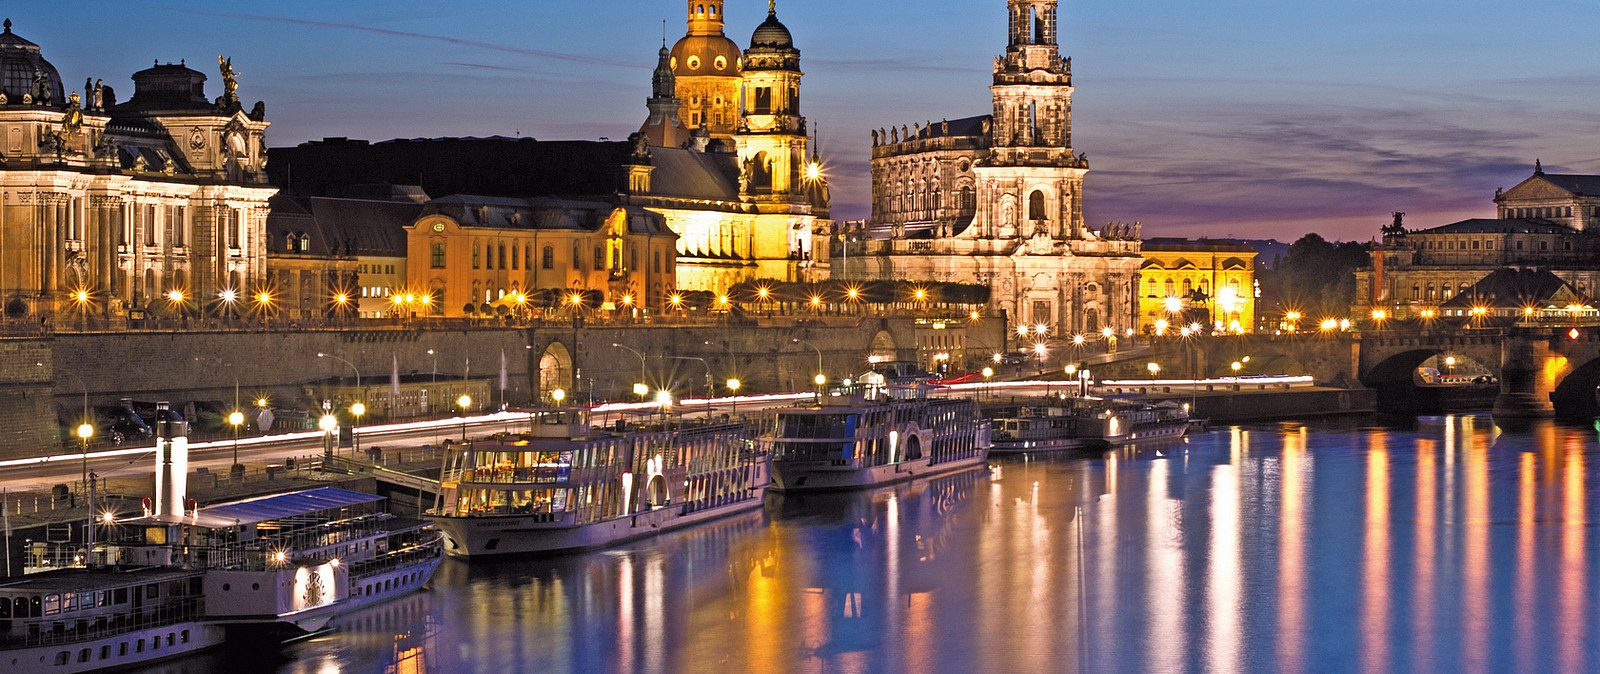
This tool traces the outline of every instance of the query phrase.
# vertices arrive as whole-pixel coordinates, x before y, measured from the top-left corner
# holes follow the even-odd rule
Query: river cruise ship
[[[592,425],[588,409],[552,409],[533,412],[528,433],[506,433],[455,445],[445,451],[440,498],[427,516],[446,534],[446,554],[465,558],[513,554],[543,554],[599,548],[680,528],[760,507],[770,477],[767,456],[756,448],[744,424],[660,417],[617,420],[609,424]]]
[[[123,668],[185,655],[221,645],[227,637],[314,633],[337,615],[406,594],[426,583],[442,559],[442,535],[424,521],[399,519],[382,511],[383,498],[329,487],[190,509],[180,518],[150,515],[119,521],[107,516],[93,523],[109,541],[94,548],[84,566],[28,575],[0,585],[0,673],[81,673]]]
[[[1154,404],[1133,401],[1088,397],[1048,398],[991,407],[989,411],[994,453],[1035,453],[1078,450],[1097,451],[1136,442],[1168,440],[1182,437],[1191,423],[1185,406],[1170,401]]]
[[[928,397],[934,387],[916,379],[887,382],[880,373],[865,376],[863,384],[833,391],[818,400],[778,411],[770,439],[774,489],[791,492],[863,488],[984,466],[989,449],[989,426],[981,419],[976,402],[964,397]]]

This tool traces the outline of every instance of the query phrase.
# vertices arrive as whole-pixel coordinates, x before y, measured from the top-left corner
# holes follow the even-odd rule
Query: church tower
[[[992,205],[987,213],[979,213],[979,235],[1001,238],[1046,236],[1057,240],[1085,238],[1082,210],[1082,183],[1088,168],[1085,158],[1073,154],[1071,127],[1071,60],[1060,57],[1058,42],[1057,0],[1008,0],[1009,38],[1006,53],[994,60],[992,154],[976,169],[980,180],[979,202]]]
[[[739,45],[724,35],[723,0],[688,0],[688,33],[673,46],[668,55],[668,64],[675,78],[677,96],[681,103],[680,118],[689,129],[706,128],[713,139],[730,140],[738,125],[738,104],[743,62]]]
[[[691,132],[683,124],[680,116],[681,100],[677,98],[675,76],[670,64],[670,53],[664,44],[659,53],[658,65],[652,79],[652,95],[647,101],[649,115],[640,132],[651,146],[662,147],[681,147],[690,140]]]
[[[746,195],[784,197],[798,194],[808,159],[806,122],[800,110],[800,52],[794,45],[791,33],[776,17],[775,0],[769,0],[769,16],[753,33],[750,47],[745,53],[743,100],[743,114],[739,131],[735,138],[741,170],[741,192]]]

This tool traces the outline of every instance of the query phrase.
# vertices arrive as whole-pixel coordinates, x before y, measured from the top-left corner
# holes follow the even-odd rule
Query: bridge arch
[[[1573,369],[1560,379],[1550,397],[1556,417],[1570,419],[1588,419],[1600,417],[1600,401],[1597,401],[1597,387],[1600,387],[1600,357]],[[1552,372],[1540,376],[1560,376],[1559,373]]]
[[[538,393],[541,398],[548,398],[555,389],[563,389],[570,393],[573,392],[573,364],[570,352],[564,344],[558,341],[549,344],[542,353],[538,365]]]
[[[867,350],[870,361],[894,361],[899,359],[897,343],[892,334],[886,330],[879,330],[873,336]]]

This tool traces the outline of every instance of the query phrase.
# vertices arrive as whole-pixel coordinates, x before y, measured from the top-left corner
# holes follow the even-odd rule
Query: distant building
[[[1496,192],[1497,218],[1468,220],[1422,230],[1407,230],[1400,213],[1383,232],[1383,244],[1375,254],[1372,268],[1357,271],[1358,312],[1365,315],[1376,309],[1387,310],[1392,318],[1416,318],[1437,311],[1498,269],[1546,271],[1568,284],[1581,296],[1589,297],[1600,284],[1600,239],[1589,226],[1600,221],[1600,176],[1545,174],[1537,164],[1533,175],[1513,188]]]
[[[260,102],[247,111],[241,104],[231,61],[219,59],[224,91],[215,100],[205,97],[206,75],[180,64],[159,64],[134,74],[133,97],[119,104],[111,87],[89,77],[80,92],[66,87],[56,68],[42,57],[40,47],[12,32],[10,19],[0,35],[0,259],[0,301],[11,318],[40,315],[123,317],[131,310],[193,311],[214,308],[223,291],[246,292],[264,282],[267,200],[276,192],[265,180],[265,106]]]
[[[309,318],[316,316],[382,317],[392,311],[391,296],[405,285],[407,270],[405,226],[411,225],[422,212],[422,205],[414,200],[415,195],[402,195],[400,200],[339,199],[320,197],[296,198],[281,194],[272,199],[268,223],[267,284],[242,302],[258,312],[265,294],[267,307],[280,317]]]
[[[894,278],[982,284],[992,288],[991,307],[1016,323],[1049,326],[1052,334],[1095,333],[1108,329],[1119,334],[1136,327],[1140,258],[1137,225],[1110,225],[1095,231],[1084,221],[1084,179],[1090,167],[1085,155],[1075,153],[1071,130],[1072,62],[1059,56],[1056,0],[1009,0],[1009,41],[1004,55],[994,60],[992,114],[873,131],[873,213],[866,242],[838,244],[827,260],[833,278]]]
[[[1199,322],[1209,331],[1237,333],[1253,332],[1255,325],[1257,291],[1254,270],[1257,253],[1253,247],[1241,244],[1206,240],[1148,239],[1142,245],[1141,287],[1139,305],[1139,330],[1151,335]]]
[[[597,202],[548,199],[526,200],[458,195],[429,201],[418,220],[407,227],[407,283],[399,292],[412,297],[427,296],[428,302],[396,307],[409,315],[473,316],[528,315],[540,310],[564,309],[572,288],[590,291],[577,294],[586,310],[660,310],[674,289],[677,238],[660,215],[641,208]]]
[[[725,293],[740,282],[756,279],[798,281],[813,277],[813,234],[830,230],[828,184],[810,144],[806,120],[800,113],[800,53],[772,6],[745,51],[725,35],[721,0],[695,0],[688,3],[688,35],[658,54],[645,121],[628,142],[540,141],[529,138],[455,138],[400,140],[375,143],[338,138],[272,150],[270,169],[274,182],[294,196],[346,197],[370,184],[416,185],[432,195],[477,195],[467,199],[506,199],[527,203],[544,198],[607,205],[616,209],[643,208],[658,214],[677,237],[675,276],[670,282],[653,276],[636,301],[656,307],[665,299],[649,288]],[[599,285],[569,287],[600,292],[615,306],[623,296],[610,294],[615,284],[586,272],[562,280]],[[550,280],[526,273],[515,279],[519,288],[542,287]]]

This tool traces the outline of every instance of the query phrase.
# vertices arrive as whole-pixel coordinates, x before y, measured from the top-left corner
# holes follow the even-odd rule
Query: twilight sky
[[[1320,3],[1257,0],[1066,2],[1061,7],[1063,53],[1075,58],[1075,143],[1091,160],[1086,206],[1089,223],[1143,220],[1145,236],[1247,236],[1290,240],[1310,230],[1338,239],[1369,239],[1398,209],[1413,228],[1493,215],[1492,192],[1526,179],[1537,156],[1550,172],[1600,172],[1600,4],[1589,0],[1490,3],[1484,0],[1332,0]],[[18,34],[39,44],[73,90],[88,76],[104,78],[124,100],[133,90],[128,75],[153,63],[186,59],[210,76],[208,96],[220,95],[215,56],[232,56],[246,104],[266,100],[273,147],[334,135],[377,140],[401,137],[528,135],[543,139],[623,139],[641,124],[664,19],[671,41],[684,34],[684,3],[677,0],[540,0],[185,2],[174,0],[25,0],[5,8]],[[836,219],[867,216],[869,129],[987,113],[992,58],[1005,48],[1005,1],[997,0],[779,0],[778,11],[803,53],[803,111],[819,129],[834,188]],[[729,36],[744,45],[766,11],[761,0],[728,0]]]

